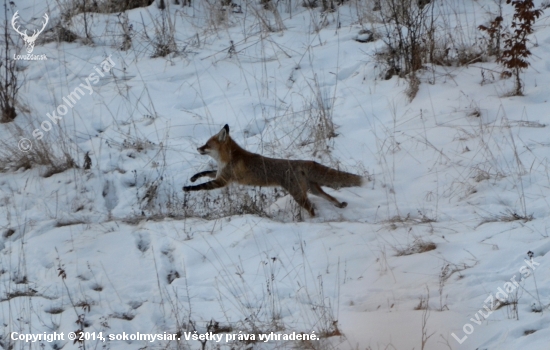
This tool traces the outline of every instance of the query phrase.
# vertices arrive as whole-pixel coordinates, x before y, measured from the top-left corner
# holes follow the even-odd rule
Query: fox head
[[[223,157],[222,153],[224,149],[228,148],[226,144],[228,143],[230,138],[229,135],[229,126],[226,124],[219,133],[213,136],[201,147],[197,148],[198,152],[202,155],[208,155],[218,161],[221,161]]]

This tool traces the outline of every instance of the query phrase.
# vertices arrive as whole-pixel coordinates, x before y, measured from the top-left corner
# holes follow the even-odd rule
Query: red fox
[[[191,177],[189,181],[194,182],[200,177],[207,176],[215,179],[198,185],[183,187],[183,191],[209,190],[223,187],[233,182],[245,185],[258,186],[280,186],[290,193],[300,206],[307,210],[311,216],[315,216],[314,208],[307,196],[308,190],[313,194],[324,198],[340,208],[345,208],[348,203],[339,201],[322,190],[321,186],[327,186],[337,189],[341,187],[361,186],[364,179],[360,176],[329,168],[313,161],[278,159],[270,158],[249,152],[239,146],[229,135],[229,127],[226,123],[219,133],[213,136],[202,147],[196,148],[201,155],[209,155],[217,161],[218,166],[217,170],[199,172]]]

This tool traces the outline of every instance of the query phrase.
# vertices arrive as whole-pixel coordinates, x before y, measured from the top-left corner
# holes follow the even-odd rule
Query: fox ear
[[[218,134],[218,139],[220,142],[224,142],[226,140],[229,133],[229,126],[226,124],[221,130]]]

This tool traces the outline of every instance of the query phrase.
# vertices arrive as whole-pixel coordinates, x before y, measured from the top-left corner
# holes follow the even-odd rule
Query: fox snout
[[[204,146],[197,148],[197,151],[202,155],[207,155],[208,153],[206,149],[207,149],[207,147],[205,144]]]

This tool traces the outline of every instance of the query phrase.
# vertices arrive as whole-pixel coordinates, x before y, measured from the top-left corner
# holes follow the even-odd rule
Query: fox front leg
[[[191,182],[195,182],[198,179],[202,177],[207,176],[215,179],[217,172],[216,170],[209,170],[211,171],[206,171],[200,172],[192,176],[190,179]]]
[[[223,187],[226,186],[227,182],[221,179],[216,179],[199,185],[191,186],[184,186],[182,190],[186,192],[193,191],[206,190],[210,190]]]

